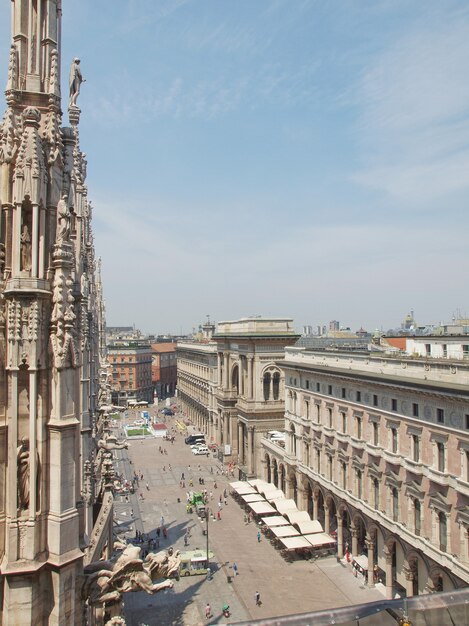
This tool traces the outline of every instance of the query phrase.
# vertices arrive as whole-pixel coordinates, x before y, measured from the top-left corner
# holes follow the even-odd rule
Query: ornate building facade
[[[178,395],[185,410],[198,427],[220,446],[224,459],[238,463],[241,476],[253,476],[261,470],[261,438],[267,431],[284,427],[284,377],[276,361],[283,358],[285,346],[292,345],[300,337],[294,331],[291,319],[258,317],[219,323],[209,343],[196,343],[178,342],[177,354],[178,370]]]
[[[109,552],[112,517],[112,494],[103,487],[112,471],[94,443],[103,433],[98,414],[99,378],[104,308],[99,270],[96,265],[91,224],[92,211],[86,188],[86,160],[79,143],[80,108],[76,105],[82,79],[78,58],[73,61],[70,76],[69,127],[62,127],[60,74],[61,0],[12,0],[12,38],[6,92],[6,111],[0,127],[0,614],[1,624],[82,624],[85,603],[82,596],[83,563]]]
[[[366,552],[368,556],[368,583],[383,581],[389,599],[396,593],[409,596],[434,591],[449,590],[469,584],[469,390],[467,386],[469,365],[460,361],[434,360],[308,351],[303,348],[287,348],[284,361],[278,363],[285,375],[286,393],[285,429],[287,436],[285,449],[264,437],[263,443],[263,478],[278,485],[329,532],[337,532],[338,556],[343,557],[347,543],[353,556]]]

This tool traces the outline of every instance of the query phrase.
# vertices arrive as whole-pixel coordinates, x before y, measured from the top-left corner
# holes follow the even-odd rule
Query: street
[[[137,626],[159,624],[175,626],[194,626],[202,624],[224,624],[362,603],[384,599],[380,592],[366,587],[352,575],[349,568],[330,557],[313,562],[302,560],[286,563],[274,546],[262,535],[259,543],[256,523],[245,523],[243,509],[228,495],[227,504],[220,507],[221,520],[211,519],[209,523],[209,545],[215,556],[210,563],[214,578],[208,581],[206,575],[192,576],[175,581],[174,588],[152,596],[144,593],[128,593],[125,597],[125,616],[128,626]],[[138,488],[127,503],[125,497],[116,496],[115,517],[119,537],[135,537],[136,530],[154,537],[163,517],[168,537],[160,536],[160,550],[171,547],[184,551],[198,548],[205,551],[206,539],[201,530],[205,527],[194,514],[186,513],[186,495],[191,478],[195,492],[205,487],[214,497],[208,504],[216,518],[219,507],[218,502],[225,488],[229,494],[229,481],[236,480],[221,474],[222,468],[217,458],[193,455],[184,441],[185,436],[176,427],[177,435],[174,443],[155,438],[130,441],[130,449],[117,451],[116,469],[130,480],[135,472],[144,474]],[[181,416],[164,418],[169,427],[175,427]],[[231,615],[228,619],[222,616],[221,606],[229,603]],[[213,618],[204,618],[207,601],[211,606]],[[189,546],[184,546],[185,530],[190,529]],[[137,411],[129,411],[129,422],[137,416]],[[261,604],[256,606],[256,592],[260,594]],[[179,485],[184,472],[185,488]],[[234,576],[233,563],[237,565],[238,575]],[[199,477],[204,480],[205,486],[199,486]],[[151,415],[157,409],[149,407]],[[161,446],[168,454],[159,452]],[[189,425],[189,432],[196,431]]]

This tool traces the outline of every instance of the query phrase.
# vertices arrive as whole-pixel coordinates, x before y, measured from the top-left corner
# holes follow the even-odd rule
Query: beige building
[[[85,155],[80,151],[79,134],[80,110],[76,104],[81,78],[78,60],[72,66],[71,100],[68,110],[70,127],[62,127],[60,87],[60,57],[61,3],[56,0],[12,0],[12,36],[6,93],[6,111],[0,126],[0,406],[0,622],[3,626],[33,624],[81,624],[85,615],[82,593],[84,563],[109,554],[112,535],[112,494],[109,487],[110,465],[105,465],[102,451],[97,453],[95,441],[103,435],[103,425],[97,407],[100,358],[103,346],[99,334],[103,326],[104,305],[94,253],[91,225],[91,207],[87,199]]]
[[[260,441],[263,435],[270,430],[284,427],[284,377],[276,361],[283,358],[285,346],[292,345],[300,336],[294,332],[292,319],[255,317],[219,323],[209,343],[178,343],[177,355],[178,365],[178,394],[186,411],[200,429],[207,433],[210,439],[219,445],[224,459],[236,462],[239,466],[241,476],[254,476],[260,469]]]
[[[284,360],[278,363],[285,377],[286,395],[285,430],[287,435],[285,450],[276,443],[263,438],[263,477],[279,486],[315,519],[319,519],[327,532],[337,532],[338,555],[343,557],[347,544],[353,555],[368,553],[368,583],[383,581],[388,598],[397,593],[408,596],[440,590],[448,590],[469,584],[469,364],[449,360],[430,362],[424,359],[307,351],[303,348],[287,348]]]

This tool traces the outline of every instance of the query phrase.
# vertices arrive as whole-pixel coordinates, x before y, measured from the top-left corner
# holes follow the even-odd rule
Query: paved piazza
[[[213,579],[209,581],[205,576],[192,576],[175,581],[174,589],[151,596],[144,593],[128,593],[125,597],[125,615],[128,626],[154,625],[195,626],[201,624],[218,624],[270,617],[375,601],[384,599],[379,590],[366,588],[352,575],[348,566],[338,563],[333,556],[313,563],[305,560],[286,563],[280,553],[263,535],[260,544],[257,540],[257,525],[244,523],[244,510],[229,496],[221,512],[221,521],[209,521],[209,546],[215,556],[212,560]],[[174,444],[156,438],[133,441],[129,450],[118,451],[116,469],[131,478],[135,469],[145,475],[138,490],[127,503],[123,497],[117,497],[115,505],[115,521],[119,523],[119,536],[134,536],[136,530],[156,536],[155,529],[160,525],[162,515],[168,530],[168,539],[160,538],[160,550],[172,546],[179,550],[205,549],[206,539],[202,532],[202,525],[195,514],[187,514],[185,505],[188,482],[192,476],[195,491],[199,489],[198,477],[205,479],[205,488],[215,494],[211,506],[216,514],[219,496],[228,485],[229,479],[219,473],[222,466],[217,459],[193,455],[184,441],[184,434],[178,434]],[[221,606],[227,602],[232,610],[229,621],[221,615]],[[213,619],[205,620],[205,604],[211,603]],[[188,548],[184,548],[184,533],[189,527],[191,534]],[[228,576],[233,576],[232,563],[237,563],[239,574],[228,583]],[[258,608],[254,602],[256,590],[261,594],[262,605]],[[166,419],[168,426],[173,428],[180,417]],[[179,484],[183,471],[186,479],[186,489],[182,489]],[[158,452],[161,445],[167,450],[167,456]],[[145,499],[140,499],[140,491]]]

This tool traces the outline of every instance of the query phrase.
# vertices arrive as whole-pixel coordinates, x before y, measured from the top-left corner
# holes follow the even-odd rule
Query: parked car
[[[163,414],[167,416],[173,416],[174,414],[174,412],[169,408],[164,408],[162,411]]]
[[[209,453],[208,447],[204,445],[201,445],[193,450],[193,454],[198,455],[205,455]]]

